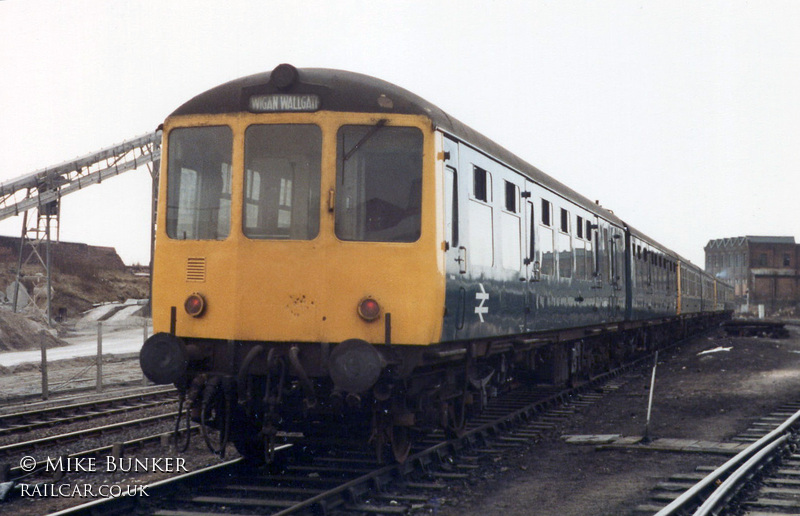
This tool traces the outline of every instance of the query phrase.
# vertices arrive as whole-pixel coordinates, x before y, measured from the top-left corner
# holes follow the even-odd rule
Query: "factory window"
[[[518,211],[519,188],[514,184],[505,180],[505,206],[506,210],[513,213],[517,213]]]
[[[541,199],[541,221],[543,225],[547,226],[551,226],[551,220],[552,210],[551,203],[545,199]]]
[[[760,255],[759,253],[758,264],[759,266],[763,267],[767,266],[767,254],[765,253],[761,253]]]
[[[783,258],[783,266],[785,267],[789,267],[791,264],[791,258],[789,253],[784,253]]]
[[[584,238],[584,232],[583,219],[580,215],[576,216],[576,234],[577,238],[581,239]]]
[[[335,235],[342,240],[380,242],[413,242],[419,239],[421,227],[423,134],[419,129],[412,127],[388,127],[381,125],[352,125],[340,127],[337,136],[338,157],[335,196]]]
[[[320,179],[322,135],[318,125],[253,125],[247,128],[245,135],[245,170],[243,220],[243,233],[251,239],[280,239],[307,240],[315,238],[319,231]]]
[[[561,232],[565,233],[569,233],[569,212],[565,209],[561,207],[560,214],[560,228]]]
[[[185,240],[223,240],[230,234],[232,131],[228,126],[213,126],[211,127],[179,128],[169,132],[167,186],[167,214],[166,229],[169,238]]]
[[[473,176],[474,180],[473,185],[473,195],[475,199],[485,202],[489,202],[491,198],[490,193],[490,174],[485,170],[479,167],[475,166],[473,168]]]

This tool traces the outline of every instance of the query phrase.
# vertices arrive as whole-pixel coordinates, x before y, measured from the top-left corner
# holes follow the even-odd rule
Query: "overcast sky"
[[[800,217],[795,206],[800,187],[800,1],[571,1],[567,0],[475,1],[220,1],[0,0],[0,183],[154,130],[174,108],[206,89],[235,78],[272,69],[278,64],[346,69],[382,78],[415,92],[569,186],[604,205],[632,225],[701,266],[708,239],[746,235],[800,236]],[[149,174],[142,168],[63,199],[61,240],[115,246],[126,263],[149,261]],[[21,216],[0,224],[0,234],[19,235]]]

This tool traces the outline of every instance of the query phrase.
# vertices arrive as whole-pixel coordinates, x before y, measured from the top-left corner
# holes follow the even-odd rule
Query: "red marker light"
[[[369,297],[364,299],[359,303],[358,308],[358,313],[360,317],[367,321],[372,321],[378,318],[380,314],[380,306],[377,301]]]
[[[184,307],[187,314],[193,317],[199,317],[203,314],[205,307],[205,301],[201,294],[193,293],[185,300]]]

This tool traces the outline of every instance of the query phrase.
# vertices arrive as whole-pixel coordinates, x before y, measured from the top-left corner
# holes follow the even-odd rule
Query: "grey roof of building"
[[[786,244],[795,244],[795,238],[792,236],[782,236],[784,237],[776,236],[747,236],[746,239],[751,242],[756,243],[763,243]]]
[[[711,240],[706,244],[706,249],[739,247],[747,243],[774,244],[795,244],[795,238],[792,236],[755,236],[747,235],[749,236],[725,238]]]

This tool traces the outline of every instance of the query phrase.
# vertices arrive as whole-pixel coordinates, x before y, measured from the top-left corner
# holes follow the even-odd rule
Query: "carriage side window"
[[[603,240],[607,250],[605,264],[607,275],[610,282],[614,282],[614,268],[615,254],[614,241],[610,237],[608,228],[603,228]]]
[[[573,240],[573,249],[575,265],[575,279],[587,279],[587,268],[586,261],[585,242],[581,239],[577,238]]]
[[[337,135],[337,172],[335,206],[335,233],[339,239],[349,241],[391,242],[413,242],[419,239],[421,232],[422,194],[422,156],[423,138],[422,133],[418,128],[362,125],[341,126]]]
[[[485,170],[477,166],[473,166],[473,195],[475,199],[485,202],[490,202],[491,198],[490,174]]]
[[[538,247],[541,254],[541,266],[540,270],[541,274],[550,276],[554,274],[555,265],[553,233],[553,229],[543,225],[539,227],[539,236]]]
[[[510,212],[517,214],[518,210],[519,188],[515,184],[505,180],[505,209]]]
[[[223,240],[230,234],[232,131],[228,126],[213,126],[212,127],[178,128],[169,133],[168,153],[166,230],[169,238],[185,240]]]
[[[502,254],[502,264],[505,269],[514,270],[520,270],[522,262],[521,223],[521,219],[519,215],[503,211],[500,214],[500,223]]]
[[[572,240],[570,234],[563,232],[559,232],[557,235],[557,248],[559,255],[558,260],[559,276],[562,278],[568,278],[572,277],[573,265],[573,255]]]
[[[468,228],[470,255],[473,265],[490,267],[494,265],[494,242],[493,219],[493,208],[489,205],[470,199],[468,202]]]
[[[552,210],[551,203],[545,199],[541,199],[541,221],[543,225],[547,226],[551,226],[551,216]]]
[[[459,243],[459,224],[458,189],[458,176],[457,171],[448,165],[445,169],[445,218],[446,230],[445,235],[449,240],[450,247],[458,247]]]
[[[584,249],[585,265],[585,278],[590,279],[593,277],[595,269],[595,261],[592,237],[591,223],[587,219],[586,224]]]
[[[319,230],[321,147],[321,129],[315,125],[280,125],[253,125],[247,128],[245,135],[245,171],[243,217],[243,233],[251,239],[281,239],[308,240],[316,237]]]
[[[500,225],[502,253],[501,259],[503,267],[510,270],[520,270],[522,263],[522,222],[519,213],[519,187],[513,183],[508,181],[504,181],[505,199],[505,210],[501,210],[500,215]]]

